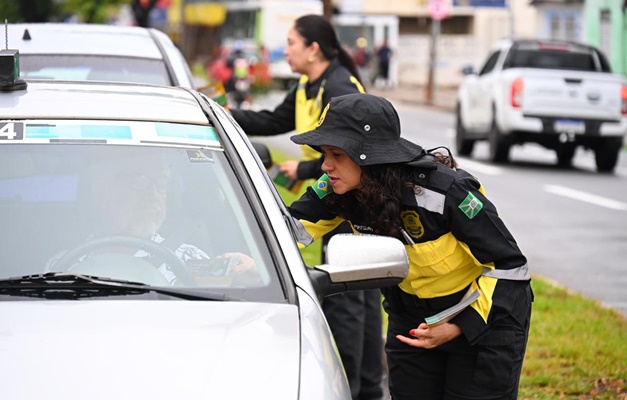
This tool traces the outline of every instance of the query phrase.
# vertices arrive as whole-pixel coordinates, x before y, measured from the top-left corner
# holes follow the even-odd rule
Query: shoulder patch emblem
[[[417,212],[413,210],[408,210],[401,212],[400,216],[403,222],[404,227],[408,234],[415,238],[419,238],[423,236],[424,232],[424,228],[420,220],[419,216]]]
[[[324,109],[321,114],[319,119],[316,125],[316,128],[320,126],[323,123],[330,106],[330,102]]]
[[[330,187],[328,175],[324,173],[312,186],[312,187],[314,191],[318,196],[321,200],[323,198],[330,193],[332,188]]]
[[[483,208],[483,203],[475,196],[469,191],[468,194],[464,200],[460,203],[458,207],[469,219],[473,219]]]

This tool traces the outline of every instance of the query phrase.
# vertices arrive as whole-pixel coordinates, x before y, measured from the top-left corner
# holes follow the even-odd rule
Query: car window
[[[500,54],[500,51],[496,51],[490,56],[484,65],[481,69],[479,75],[483,75],[488,73],[492,71],[492,70],[495,66],[497,61]]]
[[[0,217],[3,222],[0,232],[0,252],[3,256],[0,279],[46,272],[69,272],[134,281],[160,286],[191,286],[226,293],[237,292],[237,298],[265,301],[284,301],[285,297],[262,231],[224,152],[219,147],[205,148],[184,146],[142,145],[132,142],[128,127],[87,122],[79,125],[57,121],[51,124],[26,124],[23,135],[28,139],[18,144],[0,146]],[[205,127],[189,125],[167,124],[172,137],[198,137]],[[105,137],[123,144],[77,144],[66,138],[90,137]],[[184,271],[171,260],[168,255],[173,253],[183,263]],[[57,143],[35,143],[36,139],[47,138]],[[141,243],[131,238],[147,238]],[[152,125],[146,122],[142,129],[147,129]]]
[[[528,50],[518,49],[511,52],[505,61],[504,68],[531,68],[554,69],[566,70],[593,71],[597,70],[594,58],[592,53],[560,51],[561,50]]]
[[[105,81],[132,82],[162,85],[173,85],[162,60],[158,60],[109,56],[59,55],[37,55],[25,54],[20,56],[20,74],[22,78],[29,79],[89,81]]]

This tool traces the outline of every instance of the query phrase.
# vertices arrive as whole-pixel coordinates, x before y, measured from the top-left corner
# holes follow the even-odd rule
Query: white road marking
[[[584,192],[557,185],[546,184],[543,187],[546,192],[566,197],[585,202],[603,207],[621,211],[627,211],[627,203],[622,202]]]

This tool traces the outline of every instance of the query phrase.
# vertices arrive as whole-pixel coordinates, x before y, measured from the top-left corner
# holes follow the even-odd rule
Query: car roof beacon
[[[8,49],[8,24],[5,18],[5,49],[0,50],[0,91],[13,91],[26,89],[27,85],[25,81],[19,78],[19,50],[15,49]]]

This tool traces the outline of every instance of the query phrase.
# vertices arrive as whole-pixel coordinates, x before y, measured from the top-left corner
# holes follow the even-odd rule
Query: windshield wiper
[[[29,275],[4,279],[0,279],[0,294],[17,295],[51,298],[73,298],[102,296],[138,294],[153,292],[187,300],[234,301],[241,300],[222,293],[208,292],[204,289],[196,289],[172,287],[157,287],[138,282],[63,272],[49,272],[51,273]]]

